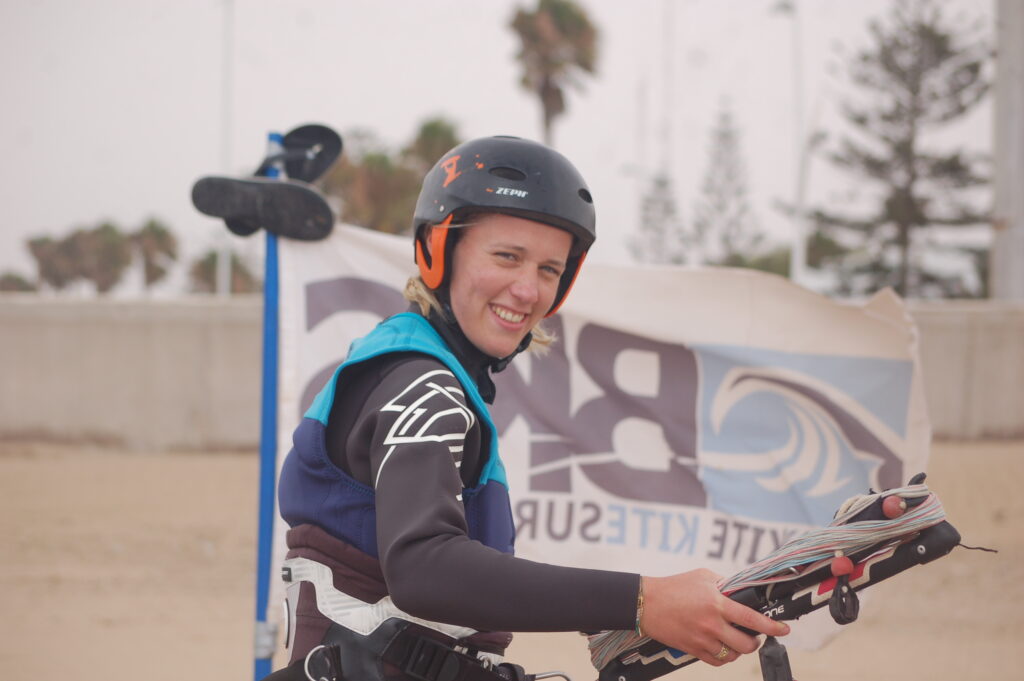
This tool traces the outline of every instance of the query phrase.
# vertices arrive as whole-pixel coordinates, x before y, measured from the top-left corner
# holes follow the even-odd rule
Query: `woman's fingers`
[[[790,626],[784,622],[776,621],[748,607],[727,598],[728,603],[723,606],[723,615],[731,623],[762,634],[773,636],[783,636],[789,634]]]
[[[739,654],[748,654],[756,651],[759,646],[757,639],[748,635],[732,626],[728,626],[721,634],[722,644],[735,651]]]
[[[734,661],[739,658],[740,652],[723,642],[715,650],[706,651],[708,657],[704,661],[714,666],[720,666]]]
[[[758,641],[737,627],[775,636],[786,635],[790,629],[787,624],[775,621],[750,608],[731,600],[719,592],[716,585],[718,575],[706,570],[697,570],[664,578],[643,577],[643,591],[646,603],[640,627],[646,634],[663,643],[688,652],[710,665],[721,666],[757,649]]]

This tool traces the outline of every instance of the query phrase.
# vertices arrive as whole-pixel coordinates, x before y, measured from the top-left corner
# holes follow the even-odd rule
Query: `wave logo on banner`
[[[911,361],[795,354],[729,346],[696,347],[655,341],[590,323],[583,326],[576,338],[577,365],[600,392],[571,410],[570,365],[562,346],[535,364],[528,383],[515,366],[497,377],[500,398],[494,409],[494,421],[502,433],[517,415],[525,419],[531,431],[528,458],[530,493],[573,493],[573,470],[607,494],[629,501],[710,509],[735,516],[800,525],[824,525],[844,500],[867,489],[898,486],[903,478],[901,458],[913,368]],[[622,384],[645,354],[654,368],[648,385],[637,389]],[[643,422],[644,437],[629,438],[621,434]],[[550,319],[553,330],[565,339],[560,318]]]
[[[865,490],[898,486],[904,478],[902,459],[896,453],[903,451],[913,365],[910,361],[794,354],[728,346],[703,346],[696,349],[701,369],[701,477],[709,496],[709,507],[726,513],[783,522],[826,524],[844,500]]]

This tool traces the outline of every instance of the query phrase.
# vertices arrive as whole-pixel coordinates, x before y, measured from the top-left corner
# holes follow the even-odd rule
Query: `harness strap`
[[[456,639],[460,639],[476,633],[474,629],[434,622],[415,617],[403,611],[394,604],[389,595],[374,603],[366,603],[337,589],[334,585],[332,571],[328,566],[305,557],[292,557],[282,563],[282,578],[286,583],[311,582],[315,588],[317,609],[327,618],[363,636],[367,636],[382,623],[392,618],[397,618],[415,623]]]
[[[375,603],[366,603],[337,589],[334,585],[332,572],[328,566],[305,557],[293,557],[282,562],[283,581],[293,584],[309,581],[314,587],[317,608],[322,615],[365,641],[375,638],[386,645],[370,644],[370,648],[379,651],[380,659],[396,667],[417,681],[506,681],[506,677],[490,669],[501,662],[501,656],[474,648],[472,655],[461,651],[470,649],[461,646],[472,646],[473,642],[463,640],[478,632],[473,629],[429,621],[409,615],[397,607],[388,595]],[[392,636],[386,633],[390,622],[402,627]],[[381,639],[380,635],[389,636],[391,640]]]
[[[384,650],[381,657],[386,662],[396,666],[409,676],[419,681],[507,681],[506,677],[491,668],[483,666],[479,659],[459,652],[445,643],[420,634],[416,632],[416,625],[410,625],[397,634]]]

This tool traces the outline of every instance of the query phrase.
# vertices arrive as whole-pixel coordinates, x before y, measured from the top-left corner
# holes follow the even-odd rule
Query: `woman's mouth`
[[[507,308],[492,304],[491,309],[501,320],[513,324],[519,324],[526,318],[526,314],[513,311]]]

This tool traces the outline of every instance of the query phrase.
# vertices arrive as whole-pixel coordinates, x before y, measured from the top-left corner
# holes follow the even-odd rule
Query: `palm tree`
[[[91,230],[77,230],[70,237],[79,255],[82,268],[82,277],[94,283],[97,293],[106,294],[120,282],[123,273],[131,261],[131,244],[129,239],[113,222],[104,222]]]
[[[0,276],[0,292],[32,292],[37,291],[37,285],[29,280],[19,273],[11,271],[5,271]]]
[[[345,138],[352,140],[344,157],[330,170],[320,184],[328,197],[339,199],[341,203],[340,214],[342,221],[375,230],[390,233],[404,233],[410,229],[422,177],[445,152],[458,144],[459,140],[455,124],[440,116],[423,121],[414,139],[398,153],[393,153],[371,134],[361,130],[347,134]]]
[[[520,38],[521,47],[517,57],[523,67],[521,86],[538,95],[542,106],[544,142],[552,145],[552,126],[554,119],[566,111],[565,88],[569,85],[581,87],[579,74],[594,74],[596,61],[598,33],[583,9],[571,0],[538,0],[537,8],[533,11],[518,9],[510,25]]]
[[[31,239],[27,242],[28,249],[36,262],[38,280],[58,291],[63,289],[80,277],[79,267],[74,256],[67,247],[69,239],[56,240],[48,236],[44,236]]]
[[[131,240],[113,222],[105,221],[93,228],[77,228],[63,238],[55,239],[47,236],[30,239],[27,243],[30,252],[37,264],[38,281],[60,291],[78,280],[92,282],[97,293],[104,294],[112,290],[120,281],[124,271],[131,262]]]
[[[177,260],[178,250],[177,238],[163,223],[156,219],[149,219],[139,230],[130,236],[132,245],[138,252],[142,260],[144,275],[144,285],[147,290],[167,275],[170,264]]]
[[[457,132],[455,124],[442,117],[435,117],[422,122],[415,138],[402,152],[402,158],[414,170],[420,175],[424,175],[446,152],[458,145],[460,141]]]
[[[191,291],[195,293],[216,293],[216,265],[218,254],[215,250],[209,250],[193,261],[189,270],[189,275]],[[231,271],[230,293],[234,294],[255,293],[261,291],[262,283],[239,257],[236,253],[232,252],[230,257]]]

